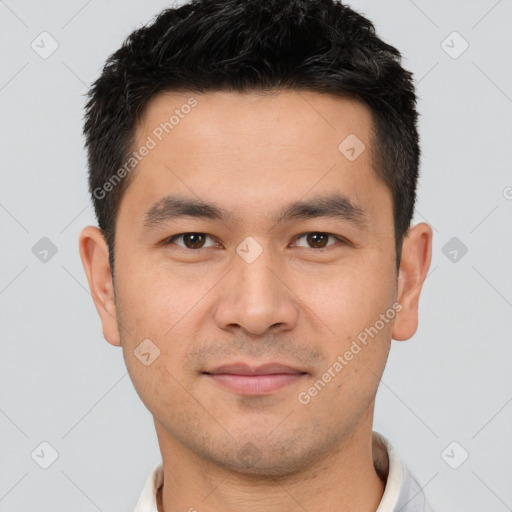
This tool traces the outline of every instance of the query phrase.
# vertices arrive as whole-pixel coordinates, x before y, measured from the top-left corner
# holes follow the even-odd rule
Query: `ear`
[[[402,254],[398,277],[398,294],[397,301],[403,307],[398,313],[395,320],[392,333],[392,338],[399,341],[407,340],[413,336],[417,329],[418,323],[418,306],[421,289],[430,267],[432,248],[432,229],[427,223],[421,223],[409,229],[402,246]]]
[[[114,289],[109,260],[109,254],[108,247],[102,232],[99,228],[92,226],[88,226],[82,230],[79,239],[79,247],[82,263],[84,267],[93,300],[101,320],[104,338],[113,345],[117,346],[121,346],[116,310]]]

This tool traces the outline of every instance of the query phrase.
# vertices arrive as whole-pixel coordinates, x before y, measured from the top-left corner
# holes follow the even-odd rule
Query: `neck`
[[[198,457],[172,438],[162,436],[161,424],[157,430],[162,454],[164,473],[164,483],[157,496],[158,512],[198,511],[205,512],[237,512],[242,509],[260,512],[271,510],[285,510],[289,512],[302,512],[306,510],[335,510],[342,512],[357,510],[361,512],[375,512],[381,500],[385,486],[383,480],[387,471],[387,453],[373,444],[371,427],[353,433],[343,446],[339,446],[313,465],[304,464],[304,469],[293,474],[277,477],[235,473]]]

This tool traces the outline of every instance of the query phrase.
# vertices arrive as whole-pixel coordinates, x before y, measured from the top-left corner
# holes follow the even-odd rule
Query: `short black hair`
[[[108,245],[111,269],[113,273],[116,218],[120,202],[133,173],[119,172],[133,153],[137,126],[150,99],[162,92],[204,92],[217,91],[244,92],[289,89],[327,93],[358,100],[370,108],[373,119],[371,152],[374,171],[387,184],[392,196],[397,267],[400,261],[402,241],[409,228],[414,210],[420,153],[417,125],[416,97],[411,73],[402,67],[400,51],[378,38],[373,23],[349,7],[335,0],[192,0],[181,7],[165,9],[149,24],[132,32],[119,49],[108,58],[100,76],[88,90],[84,119],[85,146],[88,154],[89,186],[99,226]],[[114,176],[120,183],[111,182]]]

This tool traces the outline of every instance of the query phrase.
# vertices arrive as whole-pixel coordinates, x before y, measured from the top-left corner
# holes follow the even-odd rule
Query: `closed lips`
[[[231,364],[222,365],[210,371],[203,372],[210,375],[226,374],[250,376],[281,374],[306,374],[301,370],[277,363],[270,363],[258,366],[252,367],[244,363],[233,363]]]

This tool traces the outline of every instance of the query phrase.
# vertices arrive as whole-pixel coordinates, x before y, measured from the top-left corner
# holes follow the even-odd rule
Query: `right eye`
[[[173,244],[186,249],[196,250],[201,249],[207,247],[216,246],[215,241],[210,245],[205,245],[205,240],[211,237],[204,233],[188,232],[190,233],[185,233],[174,235],[166,239],[164,242],[165,245],[169,245]],[[175,240],[181,240],[183,244],[175,243]]]

